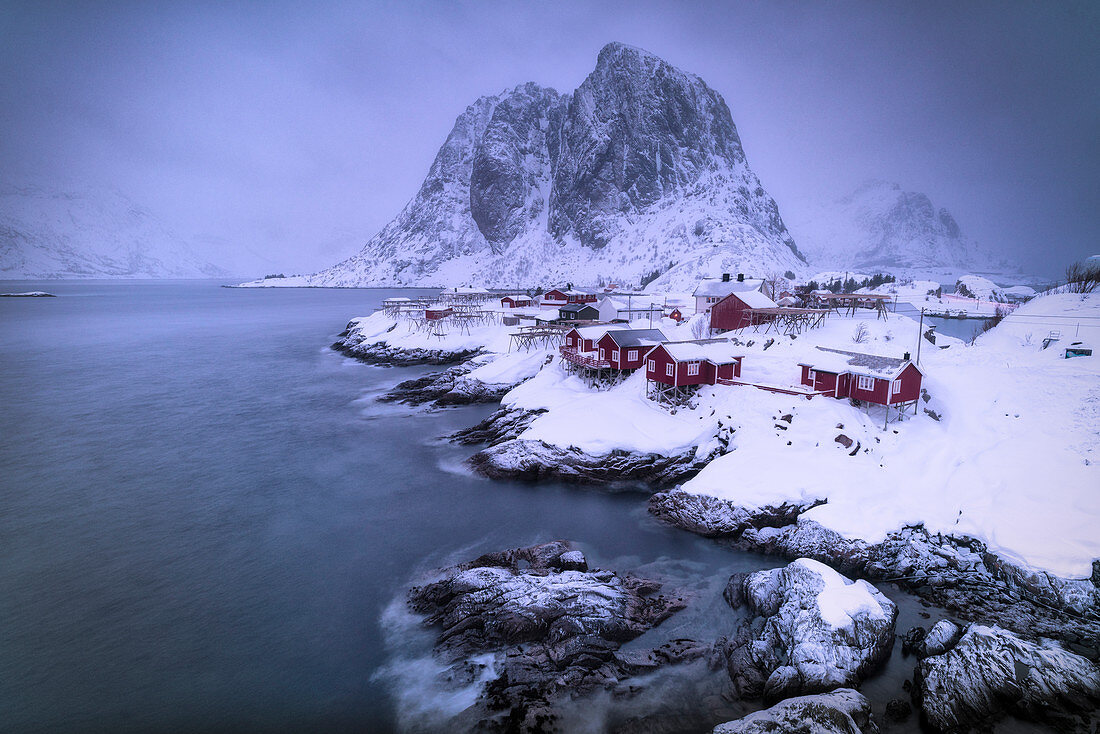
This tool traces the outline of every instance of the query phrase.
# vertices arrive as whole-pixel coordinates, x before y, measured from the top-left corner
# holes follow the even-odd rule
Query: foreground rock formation
[[[923,659],[917,667],[917,692],[925,722],[942,731],[963,731],[976,727],[986,728],[1007,714],[1048,724],[1061,731],[1089,732],[1089,719],[1076,715],[1095,711],[1100,701],[1100,669],[1087,659],[1069,652],[1051,640],[1028,641],[1000,628],[973,624],[949,650]]]
[[[673,525],[716,539],[739,549],[790,558],[808,557],[821,561],[850,576],[891,581],[968,620],[1004,626],[1014,632],[1063,640],[1072,651],[1094,660],[1100,656],[1100,569],[1089,579],[1064,579],[1051,574],[1023,569],[987,551],[979,540],[930,533],[921,526],[905,527],[878,543],[847,539],[813,521],[798,517],[811,505],[776,508],[753,508],[676,489],[655,495],[650,501],[650,512]]]
[[[844,688],[828,693],[790,698],[765,710],[757,712],[738,720],[721,724],[714,728],[713,734],[875,734],[878,730],[872,719],[870,705],[866,698],[854,690]]]
[[[731,578],[726,597],[735,608],[744,602],[755,616],[742,625],[731,639],[722,646],[730,675],[742,697],[778,701],[789,696],[827,691],[844,686],[854,686],[886,660],[893,646],[897,606],[865,580],[850,581],[823,564],[810,559],[799,559],[785,567]]]
[[[642,672],[651,672],[664,665],[703,657],[710,647],[687,640],[676,640],[653,650],[620,652],[619,647],[686,606],[681,598],[660,594],[660,583],[627,574],[589,569],[582,553],[563,541],[487,554],[471,562],[445,569],[429,582],[411,589],[408,595],[409,608],[424,616],[424,624],[439,630],[435,648],[438,657],[461,672],[474,657],[495,652],[494,671],[496,675],[477,702],[480,729],[494,731],[547,731],[553,726],[555,700],[619,688],[620,682]]]

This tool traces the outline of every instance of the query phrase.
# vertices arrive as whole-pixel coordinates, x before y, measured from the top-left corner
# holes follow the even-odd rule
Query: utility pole
[[[916,360],[917,364],[920,364],[920,357],[921,343],[924,337],[923,328],[923,321],[925,310],[924,306],[921,309],[920,323],[918,335],[917,358]]]

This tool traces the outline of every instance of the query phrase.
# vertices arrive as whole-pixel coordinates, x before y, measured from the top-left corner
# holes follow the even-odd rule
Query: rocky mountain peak
[[[490,283],[515,286],[557,280],[594,284],[600,277],[634,283],[655,272],[677,270],[678,277],[692,282],[702,271],[728,272],[730,268],[781,271],[802,266],[802,261],[772,199],[748,167],[732,117],[722,97],[694,75],[679,70],[653,54],[618,42],[601,49],[594,69],[575,92],[565,95],[531,82],[494,96],[481,98],[460,115],[414,200],[353,258],[311,278],[320,285]]]

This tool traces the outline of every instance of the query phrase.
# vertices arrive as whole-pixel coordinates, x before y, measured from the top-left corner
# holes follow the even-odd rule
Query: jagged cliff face
[[[803,261],[774,204],[748,166],[726,102],[702,81],[639,49],[611,43],[600,52],[595,70],[571,96],[530,83],[476,102],[459,117],[415,199],[356,256],[310,278],[317,285],[457,285],[466,283],[517,286],[563,280],[589,284],[601,277],[632,283],[655,271],[664,272],[662,286],[692,285],[699,276],[732,271],[766,272],[803,269]]]
[[[1003,269],[1011,267],[966,237],[952,215],[944,208],[937,209],[926,194],[905,191],[895,183],[873,180],[864,183],[853,192],[833,203],[818,208],[795,220],[792,226],[811,261],[824,266],[861,271],[886,270],[894,272]]]

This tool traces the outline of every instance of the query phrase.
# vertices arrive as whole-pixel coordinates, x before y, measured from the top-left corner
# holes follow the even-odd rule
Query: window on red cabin
[[[632,362],[638,360],[638,350],[628,350],[627,360]]]
[[[874,385],[875,381],[874,378],[866,376],[859,376],[857,384],[858,389],[870,391],[874,390]]]
[[[694,362],[688,364],[687,371],[688,376],[697,376],[699,373],[700,367],[699,363]]]
[[[650,372],[655,372],[655,360],[653,359],[649,359],[647,365],[647,371]]]
[[[612,361],[618,362],[619,358],[619,350],[613,350],[612,353]]]
[[[892,384],[892,393],[896,394],[901,392],[902,388],[902,381],[899,379],[895,379]]]
[[[816,377],[816,373],[814,369],[809,369],[807,375],[808,373],[808,380],[813,381],[815,381]]]
[[[673,376],[674,370],[674,364],[670,363],[666,365],[666,376],[670,376],[669,377]]]
[[[599,351],[599,358],[602,362],[605,358],[605,352],[604,348],[600,348]]]

